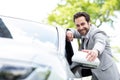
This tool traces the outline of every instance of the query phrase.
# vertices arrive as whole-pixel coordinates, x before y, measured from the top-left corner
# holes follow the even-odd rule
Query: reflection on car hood
[[[45,47],[45,43],[43,46],[42,44],[38,46],[38,45],[31,43],[24,43],[20,42],[10,39],[8,39],[0,38],[0,49],[1,53],[0,54],[0,58],[5,58],[18,60],[31,61],[35,56],[40,55],[42,54],[40,53],[45,54],[43,53],[48,53],[49,52],[50,54],[49,50],[50,52],[49,47],[46,51]]]
[[[48,43],[38,43],[40,45],[37,45],[37,43],[24,43],[22,42],[16,41],[12,39],[8,39],[0,38],[0,52],[1,50],[0,57],[0,61],[6,61],[8,64],[10,60],[11,61],[19,64],[19,61],[21,64],[21,61],[26,62],[29,64],[30,63],[32,65],[37,64],[41,64],[51,66],[53,70],[52,71],[56,74],[51,74],[54,75],[52,76],[57,75],[56,77],[60,76],[58,77],[63,78],[63,80],[66,80],[67,76],[65,70],[66,69],[62,66],[64,65],[61,61],[61,59],[57,56],[60,54],[57,54],[57,49],[55,49],[55,48],[52,44]]]

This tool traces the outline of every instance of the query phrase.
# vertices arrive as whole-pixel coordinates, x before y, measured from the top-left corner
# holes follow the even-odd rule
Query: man
[[[75,38],[81,39],[83,45],[80,48],[80,50],[88,53],[86,57],[88,61],[93,61],[98,57],[100,61],[100,64],[98,68],[96,69],[87,69],[82,72],[82,68],[81,67],[77,67],[77,71],[78,69],[79,73],[82,73],[83,76],[83,72],[85,74],[87,74],[88,71],[88,74],[92,74],[92,80],[120,80],[120,76],[118,70],[114,61],[113,58],[110,47],[109,41],[107,36],[104,32],[100,30],[96,27],[92,26],[90,22],[90,17],[87,13],[83,12],[77,12],[74,16],[74,18],[73,19],[76,26],[76,29],[78,30],[71,29],[67,29],[66,33],[66,37],[67,41],[72,41],[74,37]],[[92,73],[89,72],[91,71]],[[80,71],[81,69],[81,72]]]

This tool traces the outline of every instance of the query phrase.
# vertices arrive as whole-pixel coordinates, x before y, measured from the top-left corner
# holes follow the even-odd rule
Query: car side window
[[[75,53],[75,52],[79,50],[79,46],[81,45],[78,45],[78,40],[76,39],[72,39],[74,40],[70,42],[66,40],[66,45],[65,46],[66,52],[66,56],[67,60],[70,65],[72,64],[72,57]]]
[[[66,58],[70,66],[72,63],[72,57],[74,53],[73,54],[73,50],[72,47],[71,42],[70,42],[66,40],[66,46],[65,44],[66,54]]]
[[[6,30],[5,29],[3,34],[3,31],[1,35],[0,33],[1,38],[3,35],[6,35],[6,37],[11,37],[12,39],[12,36],[14,40],[16,40],[24,42],[31,42],[29,43],[34,42],[38,42],[38,43],[40,42],[53,44],[56,48],[58,45],[58,36],[56,28],[49,25],[43,24],[36,22],[26,20],[22,19],[18,19],[5,17],[2,17],[3,22],[4,20],[4,25],[1,21],[0,24],[0,28],[4,26],[6,29],[8,28],[9,30],[10,31]]]
[[[0,17],[0,37],[11,38],[12,38],[12,36],[10,32]]]

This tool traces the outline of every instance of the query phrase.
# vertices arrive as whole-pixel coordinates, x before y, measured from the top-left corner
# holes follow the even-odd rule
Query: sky
[[[120,21],[119,23],[120,19],[120,12],[115,12],[115,15],[118,17],[114,18],[111,18],[114,20],[113,24],[114,28],[110,27],[111,26],[107,24],[103,24],[101,27],[102,30],[104,31],[110,36],[111,40],[111,46],[116,46],[120,47],[120,40],[119,42],[120,38]]]
[[[0,0],[0,15],[5,15],[9,16],[18,17],[26,19],[28,19],[36,21],[40,21],[44,19],[48,14],[49,13],[53,10],[59,1],[60,0]]]

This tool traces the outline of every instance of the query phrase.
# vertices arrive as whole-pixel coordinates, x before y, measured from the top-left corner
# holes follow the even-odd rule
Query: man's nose
[[[82,30],[84,28],[81,26],[77,29]]]

